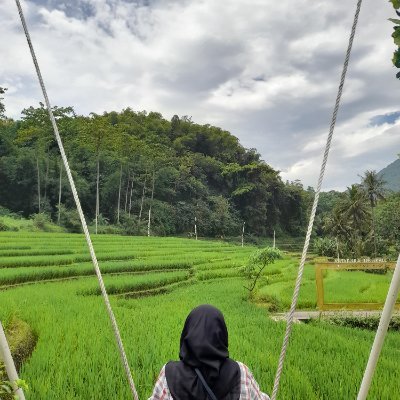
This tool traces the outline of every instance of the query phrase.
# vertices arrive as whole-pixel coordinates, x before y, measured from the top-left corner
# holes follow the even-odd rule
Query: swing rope
[[[100,287],[101,291],[111,323],[121,359],[126,375],[128,379],[133,398],[138,400],[138,396],[132,376],[118,327],[103,280],[86,222],[72,175],[70,169],[58,128],[50,103],[42,76],[34,50],[26,23],[21,5],[19,0],[15,0],[23,28],[30,50],[31,55],[36,71],[37,75],[43,94],[55,136],[60,152],[68,178],[71,189],[80,218],[83,230],[90,253],[94,268]]]
[[[312,209],[307,232],[297,277],[290,310],[288,314],[285,334],[277,368],[271,400],[276,400],[280,382],[283,366],[292,329],[294,316],[296,310],[301,283],[308,249],[320,193],[332,140],[338,112],[349,62],[350,57],[362,2],[362,0],[358,0],[346,54],[335,104],[324,154]]]
[[[384,307],[381,316],[379,324],[371,350],[370,354],[358,395],[357,400],[365,400],[367,397],[377,363],[379,358],[388,329],[393,312],[400,290],[400,253],[397,261],[396,266],[388,292]]]

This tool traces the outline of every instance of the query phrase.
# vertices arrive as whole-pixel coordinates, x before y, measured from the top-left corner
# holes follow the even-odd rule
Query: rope
[[[64,148],[52,110],[44,83],[39,66],[30,37],[21,5],[19,0],[15,0],[21,21],[30,50],[32,58],[43,94],[51,122],[68,178],[71,189],[81,221],[82,226],[90,253],[95,271],[99,282],[100,288],[112,326],[119,351],[120,357],[128,379],[133,398],[138,400],[138,396],[132,376],[116,320],[109,300],[95,253],[86,222],[79,199]]]
[[[352,47],[357,25],[362,2],[362,0],[358,0],[355,14],[343,68],[339,87],[335,104],[324,154],[312,209],[301,259],[290,310],[287,317],[287,322],[285,334],[281,351],[274,383],[273,391],[271,399],[276,400],[277,395],[284,362],[291,332],[293,324],[293,319],[297,304],[305,263],[317,207],[322,184],[331,144],[342,94],[347,71]]]
[[[376,367],[384,342],[393,312],[400,290],[400,254],[399,254],[394,272],[380,320],[367,364],[359,391],[357,400],[366,400],[372,380]]]

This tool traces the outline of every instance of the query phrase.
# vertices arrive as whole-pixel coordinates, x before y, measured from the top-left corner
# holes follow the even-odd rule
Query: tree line
[[[397,257],[400,247],[400,193],[392,193],[386,190],[384,178],[378,172],[367,170],[361,177],[361,182],[350,186],[343,193],[334,191],[321,193],[320,203],[316,220],[315,232],[320,238],[315,241],[315,249],[319,254],[339,258],[379,257],[384,256]]]
[[[255,149],[245,149],[236,137],[216,126],[195,124],[189,116],[174,116],[168,121],[158,112],[134,111],[128,108],[118,112],[93,113],[88,116],[77,115],[72,107],[54,107],[53,111],[59,127],[84,211],[96,232],[115,231],[131,234],[150,234],[165,235],[194,233],[194,219],[200,235],[212,237],[239,236],[245,221],[246,233],[258,236],[271,235],[274,230],[278,233],[296,236],[303,234],[306,227],[307,212],[313,197],[312,189],[305,190],[300,182],[283,182],[278,172],[264,161]],[[0,207],[27,217],[36,214],[44,215],[71,231],[79,231],[80,225],[47,112],[43,104],[22,110],[19,120],[6,119],[4,104],[0,101]]]

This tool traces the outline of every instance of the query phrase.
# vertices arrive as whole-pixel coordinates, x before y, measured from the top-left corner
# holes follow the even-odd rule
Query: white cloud
[[[30,0],[23,3],[33,40],[52,103],[59,105],[73,105],[80,114],[128,107],[160,111],[169,119],[173,114],[191,115],[196,122],[217,124],[237,135],[246,147],[256,147],[267,162],[285,172],[283,176],[289,179],[299,178],[307,185],[315,183],[335,97],[355,7],[353,2],[318,2],[311,0],[288,1],[258,0],[151,0],[147,2],[115,0],[73,0],[66,2],[51,0]],[[400,147],[399,125],[370,127],[368,121],[374,116],[398,110],[399,98],[390,58],[393,46],[390,36],[392,27],[386,19],[394,14],[388,2],[377,7],[375,0],[365,0],[355,41],[327,174],[326,187],[345,187],[368,167],[381,168],[393,160]],[[12,2],[0,2],[0,85],[8,87],[6,103],[8,114],[17,118],[22,108],[37,104],[42,99],[15,7]]]

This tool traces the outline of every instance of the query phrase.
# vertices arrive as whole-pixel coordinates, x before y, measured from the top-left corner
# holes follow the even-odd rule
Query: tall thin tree
[[[60,164],[59,179],[59,186],[58,205],[58,216],[57,221],[58,219],[58,225],[60,225],[61,213],[61,205],[62,187],[62,174],[63,164],[62,160],[60,160]]]
[[[134,181],[134,173],[132,173],[131,184],[130,195],[129,202],[129,206],[128,213],[129,217],[131,216],[132,202],[133,189]]]
[[[151,196],[150,203],[148,217],[148,228],[147,235],[150,236],[151,221],[151,217],[152,205],[154,196],[155,180],[155,172],[153,169],[152,186]]]
[[[120,168],[120,175],[119,184],[118,195],[117,212],[117,222],[119,225],[120,221],[120,210],[121,198],[122,180],[123,165],[121,161]]]
[[[144,179],[144,182],[142,190],[141,203],[139,212],[138,221],[139,230],[140,230],[140,226],[143,210],[144,202],[146,191],[147,173],[147,171],[146,171]]]
[[[385,191],[384,186],[386,182],[383,179],[375,170],[367,170],[362,177],[362,184],[366,194],[369,200],[371,209],[371,216],[372,230],[374,245],[374,257],[377,258],[377,245],[375,227],[375,215],[374,210],[379,200],[383,200],[385,197]]]

